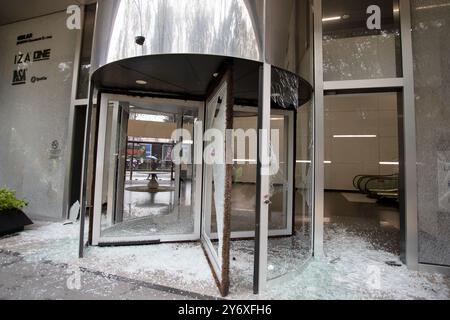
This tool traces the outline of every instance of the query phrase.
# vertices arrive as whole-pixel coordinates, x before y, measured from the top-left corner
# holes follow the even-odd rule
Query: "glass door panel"
[[[175,102],[171,108],[163,107],[153,103],[151,99],[131,99],[125,102],[114,99],[111,95],[103,110],[105,122],[98,133],[104,137],[103,148],[99,148],[99,152],[103,152],[102,167],[98,171],[96,183],[100,182],[102,193],[98,191],[96,197],[98,202],[101,201],[101,217],[98,222],[99,233],[98,244],[102,245],[143,243],[154,243],[170,241],[186,241],[199,239],[200,209],[198,197],[192,190],[192,185],[199,173],[194,168],[190,154],[194,150],[193,129],[194,121],[198,120],[198,108],[184,107],[182,102]],[[188,162],[177,167],[172,158],[177,149],[188,155]],[[173,132],[182,128],[186,129],[182,137],[177,137]],[[165,109],[170,109],[172,113],[167,113]]]
[[[253,107],[247,107],[235,106],[233,122],[234,134],[233,183],[231,201],[231,239],[254,238],[256,206],[256,184],[257,166],[256,162],[257,126],[257,109]],[[288,205],[289,192],[293,192],[289,187],[289,171],[292,165],[287,154],[289,150],[287,143],[289,122],[294,118],[294,113],[283,110],[272,110],[271,123],[273,130],[273,151],[278,169],[276,173],[271,177],[271,189],[272,203],[269,207],[269,236],[283,236],[292,234],[292,211]],[[248,243],[249,248],[254,244]]]
[[[292,91],[283,86],[283,90],[272,82],[272,99],[276,99],[278,104],[286,105],[286,110],[271,110],[271,131],[278,131],[278,136],[275,140],[272,132],[272,147],[278,141],[279,149],[275,153],[278,157],[278,168],[274,168],[273,174],[270,178],[270,194],[271,198],[269,210],[269,226],[274,223],[279,223],[278,227],[285,227],[289,232],[283,237],[269,237],[267,248],[267,279],[274,285],[282,285],[284,279],[296,272],[301,271],[305,264],[312,257],[312,217],[313,213],[312,206],[313,195],[312,191],[313,171],[313,104],[309,102],[301,106],[296,103],[299,99],[298,90],[294,90],[298,81],[296,76],[277,69],[277,76],[272,81],[279,79],[289,79]],[[288,215],[280,215],[281,211],[288,211]]]

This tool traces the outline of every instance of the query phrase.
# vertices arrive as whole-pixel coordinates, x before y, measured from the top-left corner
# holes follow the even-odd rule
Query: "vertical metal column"
[[[409,0],[400,0],[400,12],[401,28],[402,50],[403,74],[404,87],[403,88],[403,115],[404,135],[403,140],[404,144],[403,148],[404,160],[404,181],[405,183],[404,198],[406,225],[406,263],[409,269],[418,270],[418,224],[417,199],[416,138],[415,101],[414,90],[413,61],[411,26],[411,9]]]
[[[257,294],[265,289],[267,284],[267,261],[268,239],[268,216],[270,200],[269,194],[270,192],[270,178],[269,174],[270,158],[270,120],[271,98],[271,64],[264,63],[260,70],[260,94],[258,110],[258,141],[257,164],[257,183],[256,206],[255,241],[254,272],[254,294]]]
[[[181,164],[177,164],[176,166],[175,164],[175,189],[174,196],[175,194],[174,201],[174,205],[177,206],[180,204],[181,182]],[[178,130],[183,129],[184,121],[183,117],[183,113],[181,110],[181,114],[177,116],[177,128]],[[178,143],[183,143],[183,137],[181,136],[178,141],[175,141],[176,145]],[[181,153],[183,153],[183,149],[181,149]]]
[[[110,162],[109,165],[108,182],[107,211],[107,215],[106,213],[108,223],[112,225],[114,222],[115,209],[116,197],[118,191],[116,181],[117,177],[116,174],[118,165],[119,157],[119,146],[120,132],[119,123],[120,111],[119,102],[114,102],[114,107],[112,111],[112,117],[111,136],[109,144],[110,153],[109,158]]]
[[[133,178],[134,166],[133,168],[134,162],[135,144],[134,140],[132,143],[132,152],[130,162],[130,182],[134,181],[133,180]],[[127,139],[127,151],[128,149],[128,143],[129,145],[128,137]],[[127,157],[128,155],[128,150],[127,152]]]
[[[97,143],[96,166],[94,180],[95,178],[94,199],[94,209],[91,211],[93,215],[92,220],[92,245],[98,245],[100,235],[103,198],[103,181],[105,168],[104,168],[106,144],[107,123],[108,111],[108,104],[109,100],[107,95],[102,95],[100,103],[97,107],[99,110],[99,121]]]
[[[314,85],[315,89],[314,94],[314,153],[313,157],[314,173],[313,188],[314,192],[313,211],[313,253],[315,257],[323,255],[324,209],[324,152],[325,148],[324,115],[324,93],[323,70],[322,25],[322,0],[314,0],[313,4],[314,22],[314,63],[315,67],[314,80]]]
[[[80,6],[81,10],[81,24],[83,28],[76,31],[77,35],[73,67],[74,65],[73,72],[70,109],[69,113],[68,132],[67,141],[73,144],[74,130],[75,110],[78,104],[76,105],[79,74],[79,69],[81,57],[81,51],[84,28],[85,10],[85,6]],[[67,154],[65,164],[65,172],[63,202],[63,206],[62,219],[69,219],[69,211],[73,203],[69,203],[70,195],[72,187],[71,172],[73,164],[72,161],[73,160],[72,147],[67,148]]]
[[[79,259],[84,257],[84,245],[85,237],[84,239],[85,225],[86,214],[87,204],[87,194],[88,172],[89,161],[90,139],[91,128],[93,108],[93,94],[92,90],[93,84],[91,81],[89,92],[89,101],[87,109],[86,122],[85,126],[83,155],[82,172],[81,182],[80,201],[81,208],[80,209],[80,227],[79,250]]]

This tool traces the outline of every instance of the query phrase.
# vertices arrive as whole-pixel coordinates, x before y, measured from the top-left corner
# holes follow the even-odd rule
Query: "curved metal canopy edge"
[[[92,74],[92,80],[95,87],[102,91],[127,94],[187,100],[205,100],[208,93],[208,88],[225,64],[233,65],[234,94],[235,104],[258,106],[259,82],[259,70],[263,63],[255,61],[237,58],[214,55],[198,54],[161,54],[130,58],[110,63],[99,68]],[[311,99],[312,89],[311,85],[305,80],[291,72],[272,66],[272,105],[276,107],[293,109],[299,107]]]

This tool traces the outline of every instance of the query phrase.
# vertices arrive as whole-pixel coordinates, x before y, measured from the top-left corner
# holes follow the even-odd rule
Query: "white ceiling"
[[[64,10],[70,5],[77,4],[83,4],[97,2],[94,0],[0,0],[0,25],[3,25],[40,16],[45,15]]]

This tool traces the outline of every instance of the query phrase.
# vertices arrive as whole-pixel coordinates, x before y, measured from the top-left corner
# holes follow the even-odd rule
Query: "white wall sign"
[[[370,30],[381,30],[381,8],[377,5],[372,5],[367,8],[367,14],[371,14],[370,15],[367,20],[367,28]]]
[[[67,140],[75,50],[77,33],[67,29],[66,24],[67,15],[64,11],[50,15],[6,25],[0,27],[0,37],[2,41],[0,53],[0,108],[2,112],[0,118],[0,148],[7,152],[0,152],[0,184],[16,190],[19,197],[27,199],[29,204],[25,210],[30,217],[60,219],[63,215],[63,200],[65,177],[65,167],[68,144]],[[52,144],[56,139],[58,144]]]
[[[81,29],[81,8],[77,5],[72,5],[67,8],[67,13],[69,16],[67,19],[66,24],[68,29],[71,30],[77,30]]]

